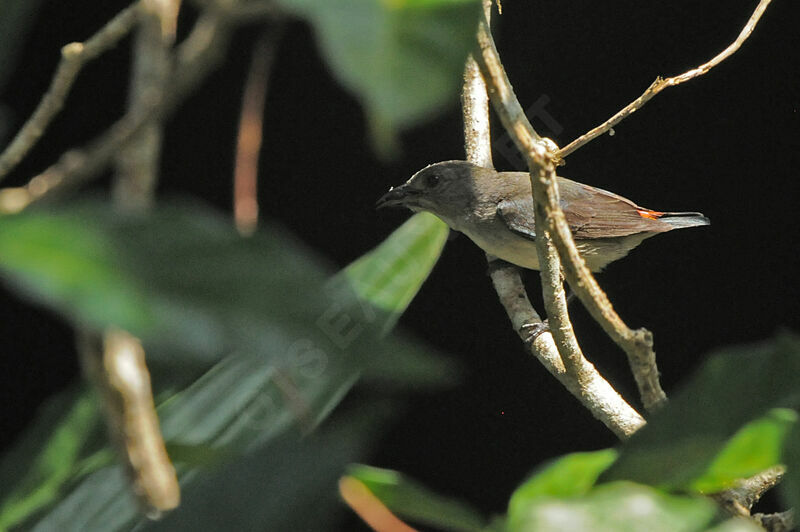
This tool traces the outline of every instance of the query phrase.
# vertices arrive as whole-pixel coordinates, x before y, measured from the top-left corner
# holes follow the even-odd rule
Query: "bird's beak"
[[[404,185],[401,186],[392,188],[376,202],[376,208],[380,208],[398,206],[409,206],[409,199],[417,195],[417,191],[410,189]]]

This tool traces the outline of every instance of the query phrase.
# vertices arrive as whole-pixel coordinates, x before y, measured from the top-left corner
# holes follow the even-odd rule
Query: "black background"
[[[714,347],[766,339],[781,329],[800,330],[800,293],[798,289],[797,184],[800,155],[800,16],[795,2],[785,1],[772,4],[752,37],[737,54],[704,77],[665,92],[616,128],[616,136],[600,138],[569,157],[561,175],[620,193],[642,205],[661,210],[700,210],[712,219],[712,227],[669,233],[647,243],[598,277],[622,316],[632,326],[646,326],[654,332],[664,388],[669,395]],[[490,286],[483,254],[465,236],[451,238],[439,263],[402,319],[401,326],[463,362],[467,381],[449,392],[416,397],[366,462],[403,471],[436,489],[467,500],[485,512],[502,512],[512,490],[538,462],[564,453],[612,446],[616,440],[524,352]],[[401,183],[422,166],[440,160],[464,158],[458,98],[448,112],[404,134],[402,155],[394,162],[380,162],[371,151],[358,101],[342,90],[323,64],[309,27],[293,21],[282,41],[268,94],[259,194],[262,215],[286,225],[303,241],[340,268],[378,243],[408,216],[404,212],[375,212],[373,203],[389,186]],[[640,94],[659,75],[676,75],[709,59],[735,38],[757,2],[750,0],[647,2],[540,2],[507,0],[495,30],[501,54],[523,107],[546,95],[547,110],[563,129],[557,136],[534,117],[534,126],[563,145],[602,121]],[[178,111],[168,125],[159,193],[191,194],[229,212],[233,153],[240,99],[252,43],[262,29],[251,25],[236,35],[227,61]],[[2,443],[7,446],[35,413],[38,404],[78,375],[70,328],[57,317],[2,290],[0,297],[3,389]],[[48,85],[62,44],[86,38],[125,5],[120,2],[65,2],[44,2],[10,81],[0,94],[8,135],[28,116]],[[119,116],[124,108],[129,40],[91,65],[80,76],[63,112],[40,144],[5,184],[19,184],[54,161],[59,153],[93,138]],[[621,353],[575,302],[572,307],[576,333],[587,355],[625,396],[635,401],[635,388]],[[533,299],[541,305],[536,274],[526,276]],[[519,169],[497,152],[494,164],[503,170]]]

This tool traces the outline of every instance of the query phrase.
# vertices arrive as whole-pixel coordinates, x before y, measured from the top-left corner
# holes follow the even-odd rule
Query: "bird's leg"
[[[521,335],[524,335],[524,343],[527,345],[532,345],[535,340],[542,334],[546,332],[550,332],[550,328],[548,320],[546,319],[543,321],[538,321],[531,323],[525,323],[521,326],[520,331]]]

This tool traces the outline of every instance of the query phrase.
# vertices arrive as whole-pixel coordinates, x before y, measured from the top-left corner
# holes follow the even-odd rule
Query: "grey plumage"
[[[428,211],[438,216],[453,229],[464,233],[486,252],[525,268],[539,269],[538,258],[534,243],[536,235],[529,174],[522,172],[501,172],[476,166],[464,161],[446,161],[431,165],[418,172],[404,185],[392,189],[379,200],[378,206],[404,205],[413,211]],[[709,220],[700,213],[688,212],[663,212],[646,209],[619,195],[558,176],[561,206],[578,248],[590,269],[597,271],[625,255],[645,239],[670,230],[710,224]]]

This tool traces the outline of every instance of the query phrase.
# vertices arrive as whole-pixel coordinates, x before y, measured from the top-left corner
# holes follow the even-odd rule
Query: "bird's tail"
[[[701,213],[697,212],[665,212],[658,217],[659,220],[667,223],[674,229],[686,228],[690,227],[710,225],[710,220]]]

